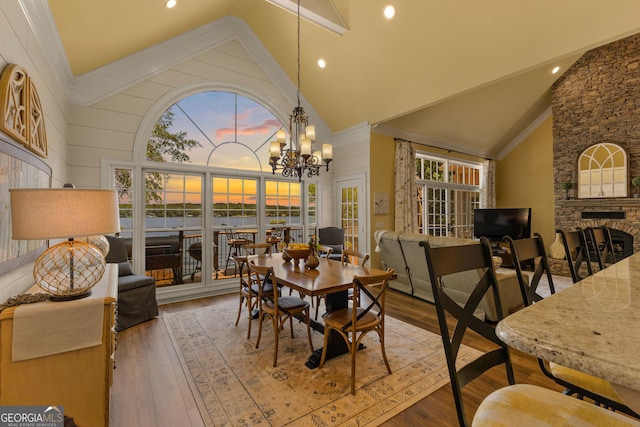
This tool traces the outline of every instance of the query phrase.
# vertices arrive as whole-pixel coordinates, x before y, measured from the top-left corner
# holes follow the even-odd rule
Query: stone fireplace
[[[569,200],[565,199],[566,192],[563,188],[563,183],[570,182],[577,188],[578,157],[585,149],[597,143],[611,142],[620,146],[627,152],[629,177],[640,176],[640,89],[640,35],[635,35],[586,52],[554,85],[551,92],[552,103],[553,127],[555,218],[556,229],[570,230],[605,225],[614,230],[618,251],[640,251],[640,198],[633,198],[631,187],[628,192],[629,197],[599,198],[576,198],[575,190],[571,190]]]

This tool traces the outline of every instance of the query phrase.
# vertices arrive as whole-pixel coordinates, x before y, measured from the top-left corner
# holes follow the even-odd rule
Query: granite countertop
[[[612,383],[640,391],[640,253],[637,253],[535,304],[507,317],[496,326],[497,335],[510,346],[531,355],[605,379]]]

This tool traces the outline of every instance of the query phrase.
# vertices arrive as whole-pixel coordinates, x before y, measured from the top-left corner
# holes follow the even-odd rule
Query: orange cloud
[[[242,125],[240,122],[237,126],[237,134],[240,135],[250,136],[257,135],[267,135],[273,133],[275,128],[279,128],[283,125],[276,119],[269,119],[257,125],[250,126]],[[225,141],[233,139],[236,134],[236,128],[230,127],[218,128],[215,133],[215,141]]]

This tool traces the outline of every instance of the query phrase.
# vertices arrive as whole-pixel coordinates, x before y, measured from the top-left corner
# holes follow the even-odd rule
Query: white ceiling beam
[[[339,35],[342,35],[349,30],[338,10],[332,0],[320,0],[310,1],[300,0],[300,13],[301,17]],[[298,11],[297,1],[289,0],[266,0],[266,1],[292,13],[297,15]]]

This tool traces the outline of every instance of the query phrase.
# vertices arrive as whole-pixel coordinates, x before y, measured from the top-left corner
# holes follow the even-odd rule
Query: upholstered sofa
[[[378,230],[375,234],[377,245],[376,251],[381,253],[383,268],[394,268],[397,278],[388,284],[391,288],[413,296],[433,303],[434,299],[424,249],[419,245],[421,241],[428,241],[432,247],[452,246],[470,244],[475,244],[479,242],[469,239],[431,236],[417,233],[399,233],[389,230]],[[503,312],[505,316],[515,311],[523,306],[522,298],[515,272],[501,268],[497,270],[498,283]],[[446,278],[443,282],[449,293],[457,302],[463,303],[467,300],[478,278],[465,276],[466,272]],[[485,297],[476,316],[492,322],[498,321],[498,317],[492,295],[488,293]]]

